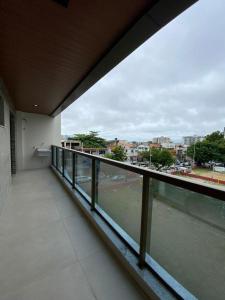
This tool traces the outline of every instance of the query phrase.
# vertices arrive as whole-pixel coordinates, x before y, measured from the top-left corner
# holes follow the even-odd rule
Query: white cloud
[[[67,134],[97,130],[103,136],[110,139],[117,137],[121,139],[138,140],[148,140],[154,136],[163,135],[179,138],[187,134],[205,134],[214,130],[222,129],[225,123],[225,40],[223,36],[225,21],[223,14],[225,7],[225,2],[221,0],[214,1],[207,0],[200,1],[160,31],[132,54],[69,107],[62,115],[62,133]]]

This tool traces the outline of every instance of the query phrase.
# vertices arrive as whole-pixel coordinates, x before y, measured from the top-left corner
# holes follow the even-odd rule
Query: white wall
[[[14,113],[16,117],[16,160],[17,170],[29,169],[46,167],[50,164],[51,158],[50,156],[46,158],[41,158],[34,155],[36,147],[50,148],[51,144],[60,145],[61,137],[61,117],[60,115],[55,118],[50,118],[52,117],[36,114],[26,113],[17,111],[15,113],[14,107],[5,87],[2,80],[0,78],[0,94],[4,100],[4,114],[5,122],[4,126],[0,126],[0,215],[8,195],[11,183],[11,168],[10,145],[10,111]]]
[[[40,168],[46,167],[50,165],[51,160],[51,156],[47,157],[37,157],[35,149],[38,148],[46,148],[50,149],[51,144],[60,145],[61,137],[61,116],[59,115],[54,118],[47,116],[38,114],[28,113],[17,111],[16,114],[16,118],[17,144],[16,149],[17,154],[16,158],[17,162],[17,170],[22,170]]]
[[[10,146],[10,109],[13,111],[13,108],[11,104],[8,96],[4,88],[2,81],[0,79],[0,93],[2,97],[4,100],[4,113],[5,123],[4,127],[0,126],[0,215],[5,201],[8,195],[9,190],[11,182],[11,167]]]

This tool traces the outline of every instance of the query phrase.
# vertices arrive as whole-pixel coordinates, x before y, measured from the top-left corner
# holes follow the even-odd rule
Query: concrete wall
[[[4,100],[4,113],[5,123],[4,127],[0,126],[0,215],[5,201],[8,195],[9,190],[11,182],[11,167],[10,146],[10,110],[13,111],[13,107],[5,89],[2,81],[0,79],[0,92],[1,96]]]
[[[51,160],[51,156],[47,157],[38,157],[36,152],[36,148],[46,148],[50,149],[51,144],[60,145],[61,137],[61,117],[60,115],[54,118],[47,116],[38,114],[28,113],[17,111],[16,114],[17,145],[16,147],[17,151],[17,169],[22,170],[40,168],[46,167],[50,165]]]

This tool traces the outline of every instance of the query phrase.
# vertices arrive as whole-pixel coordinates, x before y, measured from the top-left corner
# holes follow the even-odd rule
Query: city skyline
[[[99,132],[98,135],[99,136],[103,138],[108,142],[116,141],[121,142],[123,141],[129,143],[136,143],[140,144],[143,143],[162,144],[181,144],[186,145],[193,144],[193,142],[186,142],[184,141],[190,139],[190,141],[202,141],[206,136],[193,135],[185,136],[182,137],[182,140],[176,140],[173,139],[169,136],[157,136],[159,137],[154,136],[153,138],[145,140],[134,140],[122,139],[118,139],[116,136],[114,139],[110,139],[104,138],[105,137],[99,135]],[[64,134],[66,135],[62,135],[62,139],[65,140],[66,140],[69,138],[73,137],[73,133],[72,135],[68,135]],[[82,132],[82,134],[87,134],[90,132]],[[224,127],[224,131],[225,133],[225,129]]]

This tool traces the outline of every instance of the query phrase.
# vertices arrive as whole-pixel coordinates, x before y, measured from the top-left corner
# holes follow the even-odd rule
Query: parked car
[[[218,163],[213,166],[213,171],[223,173],[225,172],[225,167],[223,163],[218,164],[220,163]]]
[[[218,167],[225,167],[225,164],[223,163],[215,163],[214,165]]]
[[[192,167],[181,167],[177,170],[183,173],[190,173],[192,169],[190,168]]]

